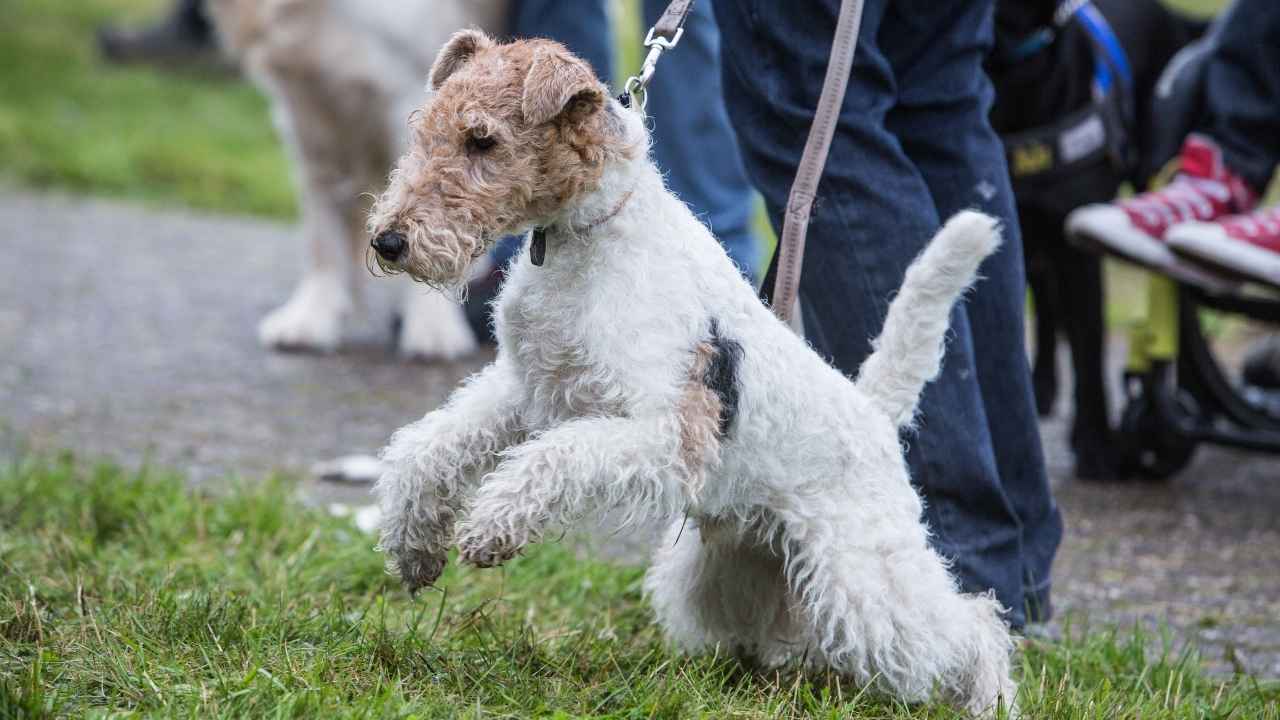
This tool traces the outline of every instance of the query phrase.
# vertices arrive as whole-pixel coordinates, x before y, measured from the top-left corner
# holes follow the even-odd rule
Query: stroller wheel
[[[1167,367],[1127,378],[1129,398],[1116,433],[1117,465],[1122,475],[1152,480],[1166,480],[1186,467],[1193,458],[1197,445],[1196,441],[1178,430],[1180,418],[1198,418],[1199,410],[1194,399],[1165,380],[1168,372]]]

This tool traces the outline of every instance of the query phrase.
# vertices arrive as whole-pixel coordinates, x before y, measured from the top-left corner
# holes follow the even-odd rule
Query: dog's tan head
[[[553,216],[581,195],[598,187],[607,158],[618,153],[632,154],[619,139],[618,121],[607,112],[608,92],[588,65],[557,43],[540,39],[499,45],[479,31],[467,30],[456,33],[437,56],[429,81],[435,93],[411,120],[411,145],[391,175],[389,186],[373,207],[369,225],[375,258],[385,272],[403,271],[434,286],[449,286],[461,283],[471,262],[488,250],[497,239],[523,229],[536,220]]]

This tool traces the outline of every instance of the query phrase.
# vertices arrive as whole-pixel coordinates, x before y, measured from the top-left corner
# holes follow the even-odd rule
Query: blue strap
[[[1079,7],[1074,15],[1085,27],[1105,56],[1095,63],[1095,84],[1101,93],[1109,91],[1114,81],[1112,70],[1120,76],[1120,81],[1131,88],[1133,84],[1132,69],[1126,52],[1109,23],[1092,3],[1085,3]]]
[[[1012,64],[1024,61],[1049,47],[1055,39],[1054,30],[1047,28],[1041,28],[1024,39],[1003,58],[1004,62]]]

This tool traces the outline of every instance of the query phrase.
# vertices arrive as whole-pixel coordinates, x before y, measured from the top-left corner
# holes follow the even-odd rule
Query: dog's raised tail
[[[940,370],[952,307],[961,294],[973,283],[980,263],[998,248],[1000,241],[999,225],[996,219],[975,211],[962,211],[949,220],[907,270],[903,285],[890,305],[883,330],[874,343],[874,351],[861,367],[855,385],[889,415],[898,427],[912,422],[923,386],[936,377]]]

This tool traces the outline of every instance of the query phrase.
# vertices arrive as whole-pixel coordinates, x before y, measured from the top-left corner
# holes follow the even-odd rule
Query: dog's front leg
[[[683,481],[686,470],[676,457],[679,446],[679,424],[674,418],[587,418],[570,421],[508,451],[501,465],[483,481],[467,518],[459,523],[457,534],[461,560],[482,567],[500,565],[553,527],[566,528],[588,512],[608,509],[619,512],[626,522],[672,517],[684,507]]]
[[[287,75],[274,77],[272,97],[278,129],[296,164],[300,182],[301,235],[306,247],[297,256],[304,258],[303,277],[287,302],[267,315],[258,325],[259,342],[273,348],[331,352],[341,344],[344,323],[359,304],[358,272],[365,269],[358,261],[368,243],[361,229],[363,208],[350,152],[334,152],[349,145],[348,128],[331,118],[332,99],[326,94],[313,92],[308,84]]]
[[[386,468],[375,490],[382,508],[381,548],[389,554],[389,564],[395,568],[410,592],[436,581],[445,566],[455,519],[472,493],[477,480],[496,466],[499,452],[520,439],[518,380],[500,358],[457,391],[444,406],[396,432],[381,457]]]

